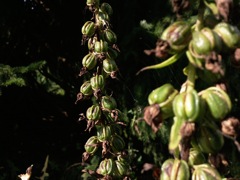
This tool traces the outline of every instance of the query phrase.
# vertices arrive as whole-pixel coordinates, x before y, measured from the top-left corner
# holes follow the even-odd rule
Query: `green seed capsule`
[[[162,34],[161,39],[167,41],[169,44],[173,52],[174,53],[182,51],[185,47],[186,48],[191,38],[191,27],[189,23],[185,21],[178,21],[176,22],[175,22],[165,29],[163,33]]]
[[[95,26],[94,22],[90,21],[89,21],[85,22],[85,23],[82,28],[82,33],[83,35],[87,35],[88,37],[92,37],[94,35],[95,31]]]
[[[116,167],[114,166],[116,166],[115,163],[112,159],[106,159],[108,158],[104,159],[105,160],[101,161],[97,170],[98,173],[104,176],[113,174],[114,171]]]
[[[239,29],[235,26],[229,24],[225,22],[220,22],[222,23],[219,23],[214,27],[214,31],[219,35],[224,43],[224,45],[228,48],[233,49],[239,47],[240,47],[240,33]]]
[[[123,150],[125,146],[125,143],[121,136],[120,136],[116,134],[114,135],[113,135],[110,142],[111,146],[112,149],[114,153],[117,153]]]
[[[106,29],[105,31],[104,29],[104,40],[108,42],[110,44],[115,44],[117,41],[117,37],[115,33],[110,29]]]
[[[103,142],[104,141],[110,140],[110,139],[114,133],[114,131],[111,125],[106,125],[108,126],[102,126],[98,128],[97,133],[97,134],[99,141]]]
[[[211,180],[222,180],[222,179],[218,171],[210,165],[206,163],[207,164],[203,164],[194,166],[194,170],[192,176],[192,180],[204,180],[202,179]]]
[[[95,91],[96,90],[100,90],[98,89],[102,90],[104,88],[105,84],[105,80],[103,76],[104,75],[95,75],[97,76],[93,76],[90,80],[91,85],[93,90]]]
[[[100,0],[87,0],[86,3],[87,6],[93,6],[98,7],[100,2]]]
[[[101,41],[96,41],[94,47],[94,51],[98,53],[104,53],[108,51],[108,43],[106,41],[100,40]]]
[[[88,96],[92,95],[93,93],[93,92],[90,81],[85,81],[80,88],[80,91],[83,95]]]
[[[227,93],[219,88],[215,87],[211,87],[205,90],[200,93],[202,98],[205,100],[207,105],[208,105],[208,109],[209,113],[215,120],[220,121],[231,111],[232,104],[230,98]]]
[[[95,53],[90,53],[85,56],[84,57],[82,60],[82,64],[84,68],[85,67],[89,70],[93,70],[91,69],[95,68],[96,64],[97,64],[97,60],[95,55],[93,54]]]
[[[108,14],[110,17],[113,13],[113,10],[110,4],[105,2],[104,1],[101,5],[100,9],[104,12]]]
[[[108,74],[110,74],[117,71],[118,69],[117,65],[115,61],[115,60],[107,58],[103,60],[103,70]]]
[[[207,153],[217,153],[223,147],[224,141],[223,135],[220,132],[216,131],[217,127],[213,127],[208,125],[201,125],[203,126],[199,126],[198,130],[197,130],[193,139],[194,142],[195,140],[195,144],[202,152]]]
[[[178,94],[175,98],[173,102],[173,109],[175,116],[181,119],[183,119],[190,122],[194,122],[198,117],[200,112],[201,103],[200,105],[200,99],[198,95],[196,90],[193,89],[193,90],[189,92],[185,92]]]
[[[113,110],[117,108],[117,103],[115,99],[111,96],[102,96],[101,101],[101,105],[103,109],[104,110],[108,111]]]
[[[93,154],[97,151],[98,147],[99,140],[98,140],[97,136],[94,136],[90,137],[87,141],[84,146],[86,152],[90,154]]]
[[[87,119],[92,121],[96,121],[100,119],[102,114],[100,106],[96,105],[93,105],[87,109],[86,114]]]

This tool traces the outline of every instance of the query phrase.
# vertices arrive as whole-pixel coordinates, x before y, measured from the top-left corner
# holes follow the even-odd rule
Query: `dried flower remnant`
[[[208,71],[209,70],[214,73],[219,73],[220,75],[224,75],[225,72],[224,71],[222,63],[222,56],[213,51],[214,52],[211,52],[209,56],[206,56],[205,61],[205,67]]]
[[[158,104],[155,104],[145,107],[144,112],[144,119],[149,126],[151,126],[152,130],[156,133],[161,125],[162,123],[162,118],[159,105]]]
[[[157,58],[165,58],[169,55],[168,52],[170,48],[169,44],[168,42],[161,39],[158,39],[156,43],[156,45],[155,49],[148,50],[144,50],[144,53],[148,55],[154,54]]]
[[[218,15],[226,22],[228,22],[231,16],[231,14],[233,7],[233,1],[231,0],[215,0],[218,11]]]
[[[185,10],[189,7],[190,4],[188,0],[171,0],[171,3],[173,8],[173,12],[176,13],[177,16],[180,16],[183,12]]]

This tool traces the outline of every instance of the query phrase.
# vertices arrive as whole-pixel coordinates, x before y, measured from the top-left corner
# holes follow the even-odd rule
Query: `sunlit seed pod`
[[[206,101],[208,111],[213,118],[217,121],[221,121],[231,110],[232,106],[231,100],[229,96],[226,92],[221,89],[217,87],[210,87],[200,92],[201,97]]]
[[[118,171],[118,173],[121,177],[122,176],[126,175],[130,168],[128,164],[125,162],[116,160],[115,163],[116,163],[116,167]]]
[[[114,171],[116,168],[115,161],[110,158],[108,160],[107,158],[101,161],[97,170],[97,173],[102,175],[104,176],[108,175],[112,175]]]
[[[87,0],[86,3],[87,6],[93,6],[98,7],[100,2],[100,0]]]
[[[94,35],[95,31],[95,26],[94,22],[90,21],[86,21],[88,22],[84,22],[86,23],[83,25],[81,30],[83,35],[87,35],[88,37],[92,37]]]
[[[109,73],[116,72],[118,69],[117,65],[115,61],[115,60],[107,58],[103,60],[103,69],[106,73],[111,74]]]
[[[101,142],[110,140],[110,139],[114,133],[114,131],[111,125],[105,125],[107,126],[102,126],[97,129],[97,135],[100,142],[101,140]]]
[[[104,75],[95,75],[97,76],[93,76],[90,80],[91,86],[94,91],[97,90],[102,90],[104,88],[105,84],[105,80],[103,76]]]
[[[101,41],[96,41],[94,47],[94,51],[97,53],[106,53],[108,50],[108,43],[106,41],[100,40]]]
[[[157,104],[159,105],[163,120],[169,117],[173,116],[173,112],[172,103],[175,97],[178,93],[178,89],[177,91],[171,84],[167,83],[155,89],[150,93],[148,97],[148,101],[150,105]]]
[[[148,96],[148,101],[149,105],[156,104],[164,103],[164,102],[169,100],[169,97],[173,96],[174,98],[178,92],[171,84],[167,83],[153,90],[152,91]]]
[[[98,149],[99,143],[98,137],[97,136],[93,136],[91,137],[87,140],[87,141],[84,146],[86,152],[90,154],[94,154]]]
[[[224,45],[228,48],[232,49],[240,47],[240,32],[237,26],[234,26],[225,22],[220,22],[222,23],[218,23],[214,28],[214,31],[219,35],[224,43]]]
[[[178,159],[174,159],[174,161],[171,172],[170,179],[173,180],[173,179],[176,180],[181,180],[186,179],[186,180],[190,178],[190,172],[189,167],[186,161]]]
[[[107,26],[108,26],[108,24],[110,20],[110,18],[108,14],[106,13],[108,12],[102,11],[100,8],[97,14],[96,13],[96,18],[98,26],[104,28]]]
[[[188,46],[188,44],[191,38],[191,27],[189,23],[190,22],[182,21],[176,21],[164,30],[161,36],[161,39],[167,41],[169,44],[172,50],[172,53],[180,52],[181,51]]]
[[[200,99],[196,90],[192,90],[188,92],[183,92],[179,94],[174,98],[173,103],[173,109],[175,116],[190,122],[192,122],[196,121],[200,113],[200,107],[201,107],[200,103]]]
[[[201,164],[206,163],[206,159],[204,155],[200,150],[201,149],[195,148],[190,148],[189,155],[188,163],[192,168],[194,165],[198,165]]]
[[[108,29],[104,30],[103,34],[104,32],[104,40],[108,42],[110,44],[115,44],[117,41],[117,36],[111,29]]]
[[[102,96],[101,99],[101,106],[103,110],[109,111],[117,108],[117,103],[115,99],[111,96]]]
[[[83,59],[82,58],[82,63],[83,67],[86,67],[88,71],[89,70],[92,70],[97,64],[97,59],[94,53],[90,53],[86,55],[85,55]]]
[[[88,96],[92,95],[93,93],[93,92],[90,81],[86,81],[81,85],[80,90],[80,91],[83,95]]]
[[[110,4],[105,2],[104,1],[101,5],[100,9],[104,12],[106,12],[110,17],[113,13],[113,10]]]
[[[174,161],[174,159],[168,159],[165,161],[164,162],[161,167],[161,171],[160,180],[170,180],[171,171]]]
[[[204,164],[202,164],[194,166],[194,170],[192,174],[192,178],[190,179],[195,180],[201,180],[205,179],[210,180],[222,180],[222,178],[218,171],[213,167],[210,165],[206,163]]]
[[[86,112],[86,116],[88,120],[95,121],[100,120],[102,113],[100,106],[96,105],[92,105],[92,106],[88,108]]]
[[[125,146],[125,143],[122,137],[116,134],[114,135],[113,135],[110,141],[111,148],[114,153],[117,153],[123,150]]]
[[[191,42],[192,48],[195,53],[199,55],[207,55],[211,52],[214,51],[219,52],[222,48],[222,43],[221,39],[216,32],[215,32],[209,28],[205,27],[200,31],[194,31],[192,34],[192,40]]]

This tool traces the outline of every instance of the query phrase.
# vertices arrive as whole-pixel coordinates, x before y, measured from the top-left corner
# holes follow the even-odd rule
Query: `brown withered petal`
[[[232,56],[230,57],[231,63],[234,67],[239,68],[240,68],[240,48],[236,48]]]
[[[170,48],[169,44],[168,42],[161,39],[158,39],[156,43],[156,45],[155,49],[145,50],[144,49],[144,53],[147,55],[151,55],[153,54],[156,56],[154,57],[161,58],[165,58],[169,55],[168,52]]]
[[[231,14],[233,6],[233,1],[231,0],[215,0],[218,11],[219,16],[226,22],[228,22],[231,16]]]
[[[177,14],[178,15],[182,14],[183,10],[185,10],[189,7],[189,3],[190,4],[188,0],[171,0],[171,3],[173,8],[173,12]]]
[[[214,73],[218,73],[222,75],[224,75],[225,72],[224,71],[222,64],[222,56],[219,54],[213,51],[214,52],[209,53],[211,54],[205,57],[205,67],[208,71],[209,70]]]
[[[159,105],[158,104],[155,104],[148,106],[144,108],[144,119],[146,123],[150,126],[151,126],[152,130],[156,133],[160,127],[162,123],[162,118]]]
[[[226,159],[224,155],[220,153],[218,154],[209,154],[208,159],[209,164],[210,164],[221,172],[223,172],[227,171],[227,166],[228,168],[229,164]]]
[[[195,130],[195,125],[194,123],[186,122],[182,125],[182,126],[180,130],[180,133],[182,137],[180,144],[180,151],[181,159],[186,160],[184,161],[188,161],[189,156],[190,146],[191,137]]]
[[[222,126],[221,131],[225,134],[229,136],[233,136],[234,137],[238,136],[240,132],[239,133],[240,129],[240,123],[239,119],[232,117],[231,117],[226,120],[222,121],[221,126]]]

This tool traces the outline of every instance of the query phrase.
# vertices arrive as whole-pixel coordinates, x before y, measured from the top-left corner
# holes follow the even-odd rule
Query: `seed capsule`
[[[221,89],[217,87],[211,87],[207,89],[201,92],[200,91],[201,96],[206,102],[207,106],[208,104],[208,109],[209,113],[212,117],[218,121],[221,120],[230,112],[232,105],[230,98],[226,92]]]
[[[94,51],[97,53],[104,53],[108,51],[108,43],[106,41],[100,40],[101,41],[96,41],[94,47]]]
[[[108,74],[110,74],[116,72],[118,69],[117,65],[115,61],[115,60],[107,58],[103,60],[103,70]]]
[[[111,96],[102,96],[101,101],[101,105],[103,109],[104,110],[109,111],[113,110],[117,108],[117,103],[115,99]]]
[[[94,22],[90,21],[89,21],[85,22],[85,23],[82,28],[82,33],[83,35],[87,35],[88,37],[92,37],[94,35],[95,31],[95,26]]]
[[[102,3],[100,9],[104,12],[108,14],[110,17],[113,13],[113,10],[110,4],[108,3],[104,3],[106,2]]]
[[[194,52],[199,55],[208,55],[211,51],[215,51],[219,52],[220,51],[222,47],[222,43],[221,39],[216,32],[212,30],[209,28],[205,27],[200,31],[195,31],[191,34],[193,34],[191,42],[191,46],[192,46]]]
[[[192,176],[192,180],[201,180],[205,179],[210,180],[222,180],[222,179],[218,171],[214,168],[208,164],[206,163],[207,164],[203,164],[194,166],[194,170]]]
[[[85,144],[84,147],[87,153],[88,152],[89,154],[93,154],[97,151],[98,147],[99,140],[98,140],[97,136],[93,136],[89,138]]]
[[[92,95],[93,93],[93,92],[90,81],[86,81],[81,85],[80,90],[80,91],[83,95],[88,96]]]
[[[110,44],[115,44],[117,41],[117,36],[111,29],[107,29],[105,30],[104,31],[104,40],[108,42]]]
[[[116,134],[114,135],[113,135],[110,142],[111,146],[112,149],[114,153],[117,153],[123,150],[125,146],[125,143],[121,136],[120,136]]]
[[[101,118],[101,114],[102,114],[100,106],[96,105],[92,105],[92,106],[88,108],[86,112],[86,116],[88,120],[96,121],[100,119]]]
[[[114,131],[112,127],[113,126],[107,125],[106,126],[102,126],[98,128],[97,133],[97,134],[99,141],[104,142],[102,141],[106,141],[110,139],[114,133]]]
[[[185,48],[186,48],[191,38],[191,27],[189,23],[185,21],[179,21],[175,22],[165,29],[163,33],[162,34],[161,39],[167,41],[169,44],[172,50],[172,53],[180,52],[181,51]]]
[[[95,55],[92,53],[90,53],[85,56],[84,57],[82,60],[82,64],[84,68],[85,67],[89,70],[93,70],[91,69],[95,68],[96,64],[97,64],[97,60]]]
[[[206,159],[204,155],[199,149],[195,148],[191,148],[189,154],[188,164],[191,166],[202,164],[206,162]]]
[[[213,127],[208,125],[201,125],[203,126],[199,126],[198,130],[197,130],[193,139],[194,143],[195,146],[205,153],[215,153],[217,152],[223,147],[224,141],[223,135],[218,131],[216,131],[217,127]]]
[[[101,75],[95,75],[97,76],[93,76],[90,80],[91,85],[93,90],[95,91],[100,89],[101,91],[103,89],[105,84],[105,80],[103,76]]]
[[[116,166],[114,161],[110,158],[108,160],[107,158],[105,159],[102,161],[101,161],[97,170],[98,173],[104,176],[113,174],[113,173],[116,168],[115,166]]]
[[[99,0],[87,0],[86,3],[87,6],[94,6],[98,7],[99,5]]]
[[[198,95],[196,90],[193,89],[192,91],[188,92],[183,92],[179,94],[174,98],[173,105],[173,109],[175,116],[181,119],[183,119],[190,122],[194,122],[198,117],[200,112],[201,103],[200,105],[200,99]]]
[[[239,47],[240,47],[240,33],[239,29],[235,26],[229,24],[225,22],[220,22],[222,23],[218,23],[214,28],[214,31],[219,35],[224,43],[225,46],[231,49],[233,49]]]

